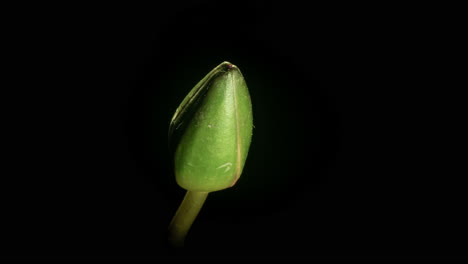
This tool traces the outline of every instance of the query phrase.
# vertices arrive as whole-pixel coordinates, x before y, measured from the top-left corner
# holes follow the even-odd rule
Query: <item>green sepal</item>
[[[209,192],[221,190],[233,186],[240,177],[246,160],[251,141],[253,123],[251,100],[247,86],[240,70],[234,65],[228,62],[223,62],[207,74],[188,94],[177,109],[170,123],[169,132],[170,140],[176,134],[181,134],[175,143],[174,161],[176,180],[181,187],[187,190]]]

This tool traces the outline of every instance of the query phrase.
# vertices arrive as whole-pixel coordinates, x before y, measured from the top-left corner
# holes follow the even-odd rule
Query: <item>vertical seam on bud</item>
[[[237,152],[236,173],[232,186],[236,183],[240,176],[241,164],[241,148],[240,135],[239,118],[238,114],[237,95],[237,90],[235,85],[234,84],[234,73],[233,75],[231,71],[231,84],[234,95],[233,94],[234,100],[234,104],[236,123],[236,138]]]

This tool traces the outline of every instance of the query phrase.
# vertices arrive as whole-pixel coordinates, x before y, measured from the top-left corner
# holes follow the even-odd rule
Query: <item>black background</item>
[[[29,10],[34,16],[23,15],[13,23],[23,29],[15,32],[10,54],[15,58],[10,68],[19,72],[9,89],[4,92],[4,120],[6,153],[3,192],[3,256],[8,258],[163,259],[250,259],[461,258],[466,247],[466,219],[462,215],[464,196],[461,186],[451,178],[454,161],[441,157],[444,142],[439,137],[440,123],[434,121],[440,101],[425,100],[423,94],[412,89],[419,83],[408,76],[418,74],[411,66],[418,58],[417,39],[390,20],[378,18],[386,14],[380,9],[367,15],[325,10],[317,6],[297,6],[258,1],[248,3],[193,1],[149,6],[63,6],[55,12]],[[170,118],[185,95],[206,73],[226,59],[241,69],[251,92],[255,127],[249,156],[242,176],[234,188],[211,194],[190,232],[183,251],[173,251],[165,242],[167,227],[185,192],[175,182],[170,154],[167,147],[167,132]]]

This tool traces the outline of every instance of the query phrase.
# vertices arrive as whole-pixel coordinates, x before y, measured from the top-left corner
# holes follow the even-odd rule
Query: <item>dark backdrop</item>
[[[311,5],[296,6],[257,1],[248,3],[194,1],[186,3],[160,4],[152,6],[102,6],[60,7],[57,12],[28,10],[35,15],[18,21],[24,31],[14,32],[19,39],[11,50],[21,70],[11,89],[6,95],[5,126],[9,132],[5,176],[3,188],[4,256],[30,258],[128,258],[132,259],[229,258],[314,259],[460,257],[464,244],[456,242],[458,236],[466,236],[460,205],[464,195],[456,183],[444,179],[451,168],[432,155],[438,148],[433,132],[439,128],[430,122],[435,116],[419,94],[410,89],[418,84],[406,79],[408,58],[400,53],[412,47],[411,34],[400,33],[393,36],[395,24],[378,18],[384,13],[378,10],[368,16],[339,13]],[[166,229],[185,192],[175,182],[172,167],[172,157],[167,147],[167,132],[170,118],[185,95],[210,70],[225,60],[235,63],[243,73],[251,93],[255,126],[249,155],[243,174],[234,188],[210,194],[188,237],[186,250],[172,251],[165,243]]]

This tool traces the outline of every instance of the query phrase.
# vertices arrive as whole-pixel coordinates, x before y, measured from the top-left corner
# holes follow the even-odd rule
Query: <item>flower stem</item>
[[[169,241],[172,246],[177,247],[183,247],[186,235],[201,209],[207,197],[208,192],[203,192],[187,191],[187,192],[182,202],[172,220],[169,226]]]

